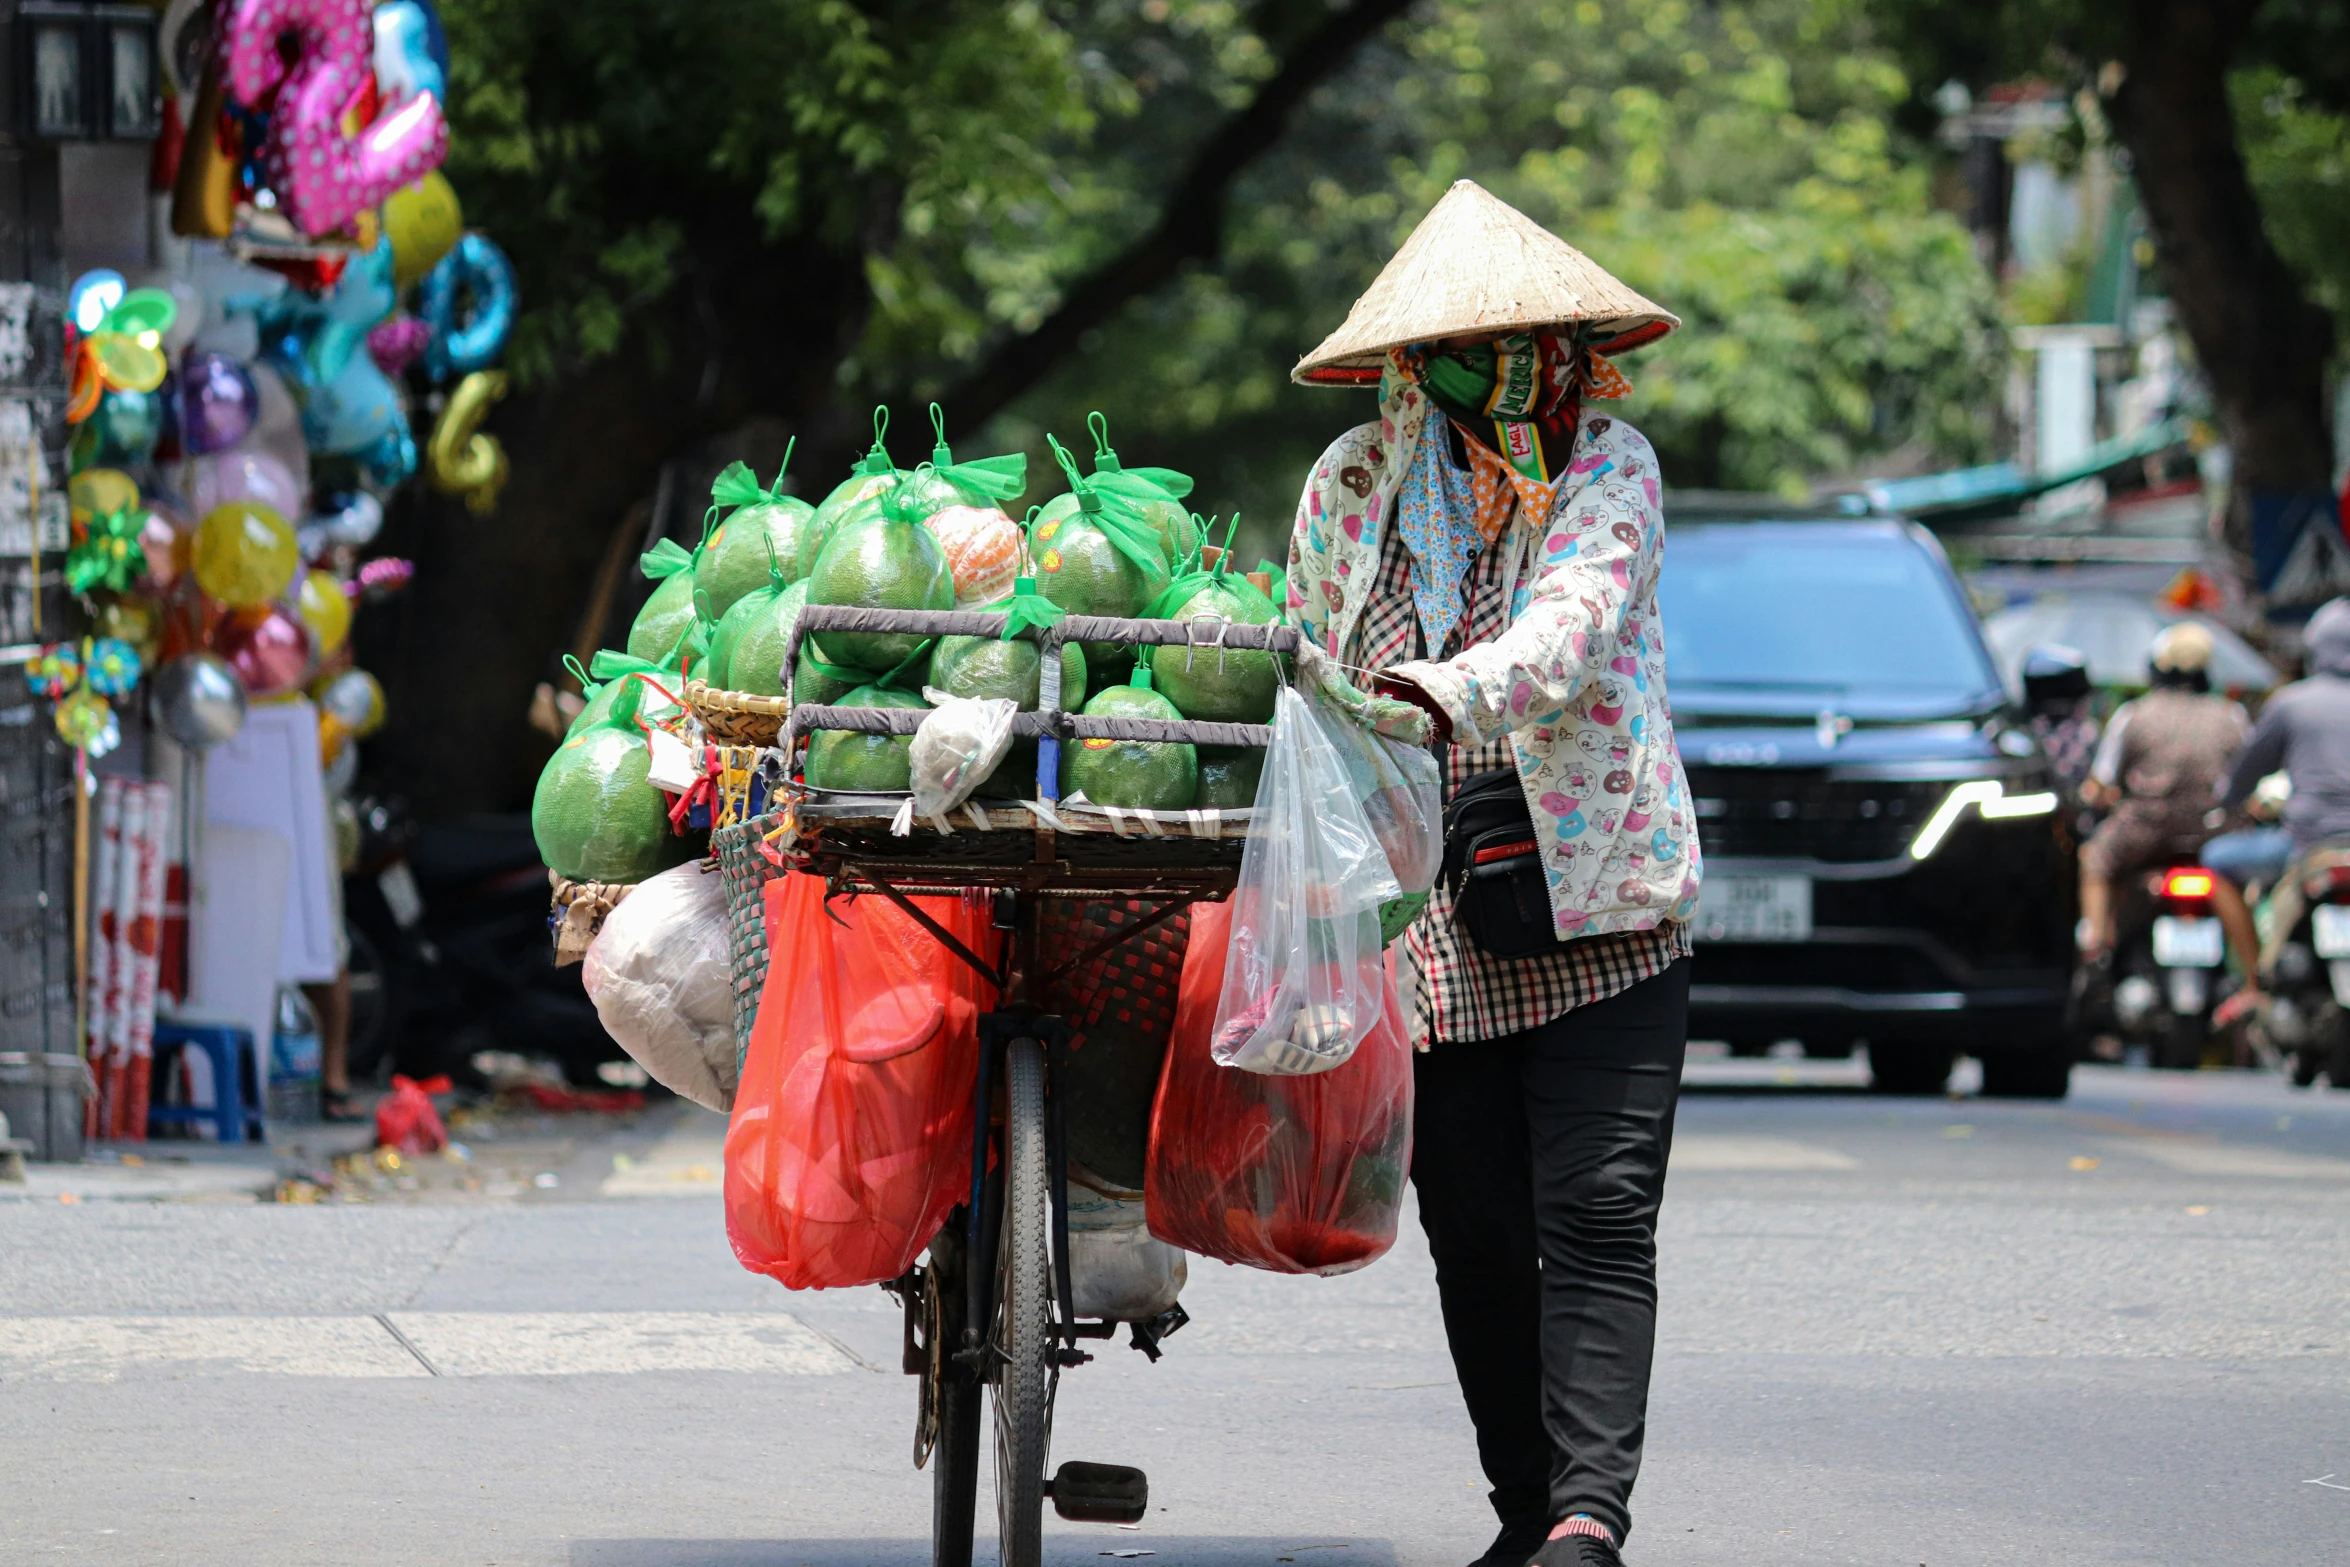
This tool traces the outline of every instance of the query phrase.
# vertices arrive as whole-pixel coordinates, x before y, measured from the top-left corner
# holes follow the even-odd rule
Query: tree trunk
[[[2329,487],[2332,460],[2324,416],[2324,373],[2335,338],[2331,314],[2308,298],[2269,240],[2238,144],[2227,86],[2229,68],[2259,6],[2242,0],[2136,0],[2129,8],[2122,80],[2110,103],[2164,267],[2170,296],[2212,391],[2234,464],[2224,540],[2241,563],[2255,559],[2255,510],[2266,516],[2291,497],[2321,494]],[[2274,546],[2264,539],[2258,555],[2267,559]]]

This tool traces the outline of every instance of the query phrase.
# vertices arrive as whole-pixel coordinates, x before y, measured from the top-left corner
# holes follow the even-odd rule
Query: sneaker
[[[1546,1524],[1535,1523],[1522,1525],[1504,1525],[1491,1546],[1469,1567],[1527,1567],[1529,1560],[1545,1541],[1548,1531]]]
[[[1615,1544],[1598,1536],[1577,1534],[1546,1540],[1529,1561],[1528,1567],[1625,1567]]]

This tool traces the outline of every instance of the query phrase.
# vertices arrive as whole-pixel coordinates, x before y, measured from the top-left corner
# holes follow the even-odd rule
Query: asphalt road
[[[2064,1105],[1874,1099],[1847,1068],[1728,1062],[1695,1066],[1666,1208],[1662,1352],[1629,1561],[1637,1567],[1785,1564],[2297,1567],[2350,1561],[2350,1094],[2297,1093],[2268,1078],[2084,1070]],[[715,1191],[717,1119],[681,1109],[617,1138],[564,1139],[553,1186],[517,1179],[354,1206],[108,1203],[0,1205],[0,1563],[584,1563],[604,1567],[913,1567],[927,1560],[927,1477],[909,1466],[914,1387],[896,1371],[899,1319],[877,1289],[794,1296],[735,1267]],[[1139,1531],[1047,1522],[1053,1561],[1459,1567],[1492,1530],[1435,1314],[1427,1260],[1409,1223],[1391,1257],[1347,1279],[1298,1281],[1199,1263],[1184,1299],[1195,1319],[1157,1367],[1119,1346],[1063,1381],[1055,1455],[1139,1464],[1152,1474],[1153,1514]]]

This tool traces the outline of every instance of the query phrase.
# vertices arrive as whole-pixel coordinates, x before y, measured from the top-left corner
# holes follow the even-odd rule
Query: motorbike
[[[2270,1043],[2287,1058],[2293,1083],[2308,1088],[2322,1072],[2334,1088],[2350,1088],[2350,845],[2322,849],[2296,863],[2286,875],[2297,880],[2302,903],[2300,914],[2267,961],[2267,977],[2271,999],[2262,1023]]]
[[[446,1073],[460,1081],[477,1081],[471,1058],[487,1048],[555,1059],[574,1085],[597,1086],[597,1066],[626,1057],[603,1028],[583,988],[578,966],[555,967],[548,927],[548,881],[526,816],[482,816],[444,825],[417,826],[397,798],[377,797],[355,801],[360,827],[360,854],[344,882],[352,993],[350,1061],[354,1081],[374,1080],[385,1066],[417,1078]]]
[[[2115,1031],[2126,1044],[2146,1046],[2152,1066],[2190,1071],[2203,1065],[2212,1035],[2212,1014],[2230,985],[2225,972],[2226,943],[2212,902],[2216,874],[2193,861],[2174,861],[2126,879],[2118,888],[2117,933],[2109,1008]]]

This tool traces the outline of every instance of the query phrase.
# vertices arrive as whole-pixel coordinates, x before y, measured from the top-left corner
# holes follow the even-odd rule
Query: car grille
[[[1692,766],[1688,771],[1703,852],[1714,858],[1807,858],[1830,862],[1864,862],[1899,857],[1950,786],[1941,781],[1833,780],[1820,770]]]

